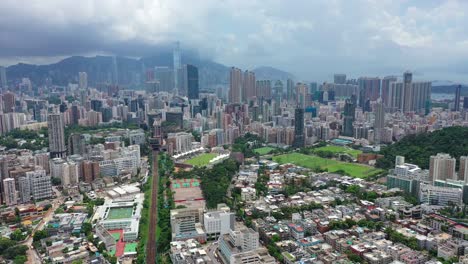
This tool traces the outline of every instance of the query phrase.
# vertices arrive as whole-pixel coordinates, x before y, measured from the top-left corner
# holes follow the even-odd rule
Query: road
[[[147,246],[146,251],[146,263],[151,264],[156,263],[156,231],[158,216],[157,208],[158,204],[158,190],[159,186],[158,163],[158,154],[159,154],[157,150],[153,150],[152,154],[153,162],[152,174],[153,178],[152,186],[152,190],[150,214],[149,229]]]
[[[54,187],[53,188],[54,193],[55,191],[56,197],[52,203],[52,207],[44,216],[28,238],[23,244],[27,246],[29,248],[27,252],[28,260],[25,264],[31,264],[40,263],[42,262],[40,257],[35,249],[31,249],[33,238],[34,233],[39,230],[43,230],[44,227],[46,223],[50,221],[56,209],[64,202],[64,198],[59,190]]]
[[[216,258],[215,252],[217,255],[218,242],[214,242],[213,244],[209,245],[206,251],[209,258],[211,259],[213,264],[222,264],[221,260],[217,257]]]

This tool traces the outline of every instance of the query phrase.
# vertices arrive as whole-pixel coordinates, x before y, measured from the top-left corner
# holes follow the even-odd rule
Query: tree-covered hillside
[[[438,153],[447,153],[456,158],[457,160],[457,169],[459,164],[459,156],[468,155],[468,127],[449,127],[429,133],[423,133],[415,135],[410,135],[405,137],[400,141],[381,150],[380,154],[384,154],[384,158],[377,160],[377,166],[386,169],[394,167],[395,156],[399,155],[405,157],[405,162],[416,164],[422,168],[429,169],[429,157]]]

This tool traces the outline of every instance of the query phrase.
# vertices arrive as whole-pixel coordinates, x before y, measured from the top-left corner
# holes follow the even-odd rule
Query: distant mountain
[[[46,65],[34,65],[21,63],[7,67],[7,76],[10,81],[16,82],[25,77],[31,78],[32,82],[39,85],[44,84],[47,78],[51,78],[54,84],[59,85],[66,85],[69,83],[77,83],[78,79],[78,72],[83,71],[88,73],[88,83],[93,86],[102,83],[111,83],[118,79],[119,84],[125,86],[138,86],[145,78],[146,69],[158,66],[165,66],[172,67],[173,63],[172,52],[168,51],[161,51],[155,55],[138,59],[116,56],[118,57],[106,56],[97,56],[93,57],[73,56],[52,64]],[[201,58],[196,54],[189,52],[182,53],[182,64],[191,64],[197,66],[199,70],[200,85],[201,89],[211,89],[218,85],[228,86],[229,80],[229,67],[211,60]],[[270,67],[259,67],[254,70],[258,79],[285,80],[289,78],[294,78],[292,74]]]
[[[432,86],[448,86],[455,85],[457,84],[453,82],[448,80],[434,80],[430,83],[432,83]]]
[[[451,94],[455,94],[457,85],[459,84],[443,85],[434,85],[433,83],[431,90],[432,93],[440,93]],[[462,85],[461,90],[461,96],[468,96],[468,86],[466,85]]]
[[[275,80],[281,80],[294,79],[294,75],[290,73],[271,67],[267,66],[262,66],[254,69],[253,72],[255,73],[257,81],[258,80],[264,79]]]

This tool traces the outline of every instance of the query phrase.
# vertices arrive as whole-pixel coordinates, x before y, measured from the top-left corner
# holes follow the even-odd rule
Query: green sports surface
[[[138,243],[126,243],[125,246],[124,251],[125,253],[132,252],[136,252],[136,250]]]
[[[268,147],[263,147],[255,149],[252,151],[260,155],[264,155],[268,154],[276,148]]]
[[[312,169],[318,168],[322,169],[326,169],[330,172],[344,171],[345,174],[352,177],[361,178],[367,178],[373,176],[382,172],[382,170],[374,168],[369,166],[358,164],[342,162],[330,159],[327,159],[316,156],[311,155],[307,155],[299,153],[290,153],[273,157],[273,160],[281,164],[290,163],[307,168]]]
[[[118,241],[120,240],[120,233],[113,233],[111,234],[113,238],[114,237],[115,240]]]
[[[195,157],[185,161],[184,163],[199,167],[205,166],[209,164],[209,161],[217,156],[217,154],[211,153],[206,153],[196,156]]]
[[[130,218],[132,217],[133,209],[132,207],[121,207],[117,208],[110,208],[109,211],[107,218],[108,219],[112,220],[115,219],[119,219]]]
[[[331,146],[331,145],[329,146],[320,147],[313,150],[316,151],[326,151],[336,153],[346,153],[350,155],[355,158],[357,158],[358,154],[361,154],[362,152],[363,151],[353,149],[351,148],[339,146]]]

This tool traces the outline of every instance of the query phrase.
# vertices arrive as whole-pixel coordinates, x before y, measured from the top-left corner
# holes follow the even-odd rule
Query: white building
[[[220,237],[219,242],[219,250],[221,253],[222,259],[224,263],[262,263],[259,258],[255,252],[259,249],[259,234],[250,228],[244,227],[238,230],[230,230],[230,232]]]
[[[140,193],[132,197],[119,198],[115,200],[109,199],[105,201],[104,205],[98,207],[93,220],[97,220],[98,224],[102,225],[105,229],[110,230],[123,229],[123,241],[134,241],[138,239],[139,222],[143,205],[144,194]],[[115,213],[116,211],[128,211],[124,214],[123,212],[119,214]]]
[[[50,161],[50,171],[51,177],[60,178],[62,186],[72,186],[77,184],[79,180],[78,178],[79,174],[78,166],[75,162],[69,161],[67,161],[61,158],[55,158]]]
[[[256,192],[255,188],[249,187],[245,187],[241,189],[241,197],[242,201],[252,201],[256,200]]]
[[[197,239],[200,243],[204,243],[206,240],[206,235],[203,229],[203,208],[185,208],[181,209],[177,209],[171,210],[170,215],[171,219],[172,241],[181,241],[189,239]]]
[[[235,214],[229,210],[229,207],[224,210],[220,210],[212,211],[204,213],[203,220],[204,225],[206,234],[208,238],[212,238],[216,239],[220,236],[228,233],[232,229],[234,229],[235,218]]]
[[[37,171],[26,172],[26,176],[29,181],[30,188],[32,197],[36,200],[39,200],[49,198],[53,196],[51,177],[47,175],[45,170],[35,170]]]
[[[421,203],[426,203],[430,205],[435,205],[446,206],[451,203],[461,205],[463,202],[463,191],[462,189],[446,187],[434,186],[426,184],[420,184],[419,199]]]

